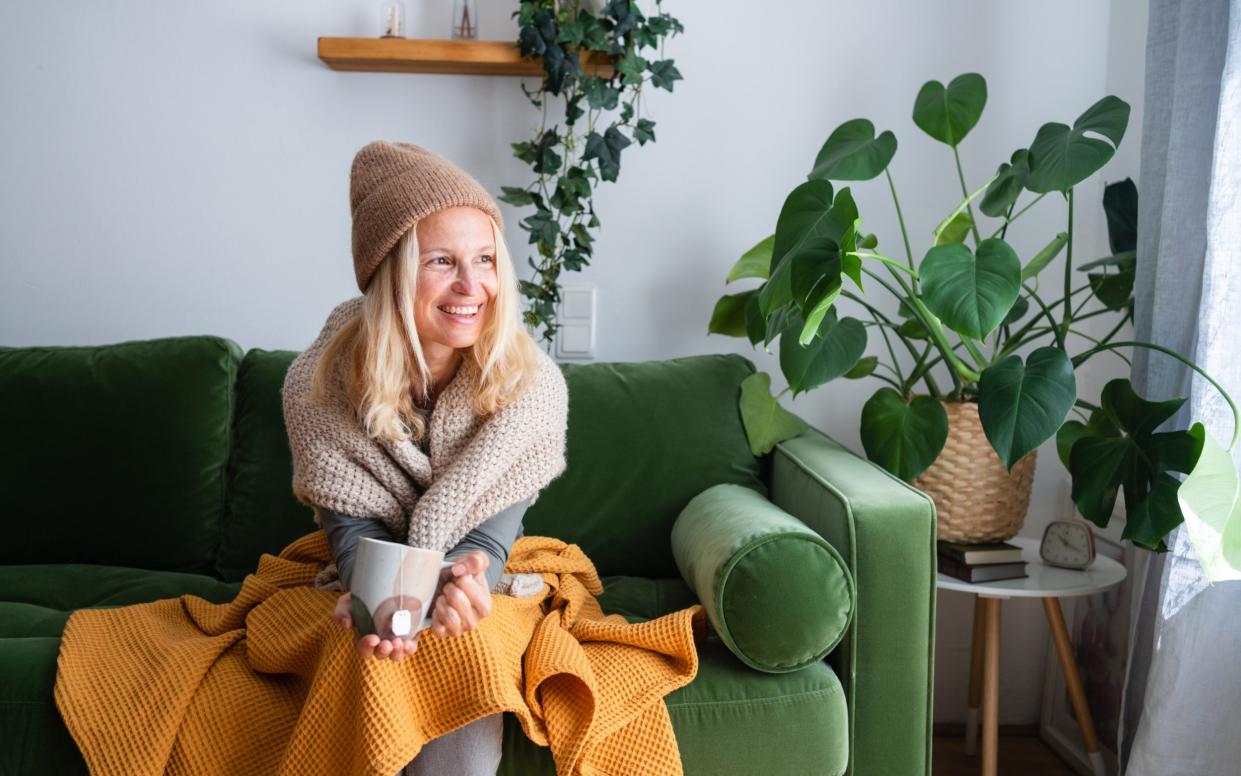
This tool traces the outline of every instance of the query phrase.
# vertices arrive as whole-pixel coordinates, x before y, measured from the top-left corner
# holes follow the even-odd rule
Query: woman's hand
[[[432,624],[429,628],[438,636],[457,636],[475,629],[481,620],[490,614],[492,605],[490,589],[484,573],[489,565],[489,557],[481,551],[472,551],[451,567],[452,579],[444,584],[432,610]]]
[[[399,662],[416,651],[419,632],[415,632],[409,638],[381,639],[377,634],[369,634],[356,639],[355,647],[360,657],[367,659],[374,657],[387,658]],[[351,613],[351,594],[346,592],[339,597],[333,613],[333,621],[342,627],[351,629],[353,625]],[[414,610],[420,610],[420,606]]]

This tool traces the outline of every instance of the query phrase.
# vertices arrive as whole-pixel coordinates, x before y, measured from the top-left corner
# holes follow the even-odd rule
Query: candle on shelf
[[[405,18],[404,5],[400,0],[385,0],[381,6],[381,27],[383,31],[382,38],[397,38],[404,37],[403,30]]]

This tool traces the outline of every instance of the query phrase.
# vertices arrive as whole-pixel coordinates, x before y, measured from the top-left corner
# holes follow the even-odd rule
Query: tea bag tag
[[[392,615],[391,627],[392,631],[395,636],[402,637],[407,636],[411,631],[411,614],[409,610],[403,609],[397,611]]]

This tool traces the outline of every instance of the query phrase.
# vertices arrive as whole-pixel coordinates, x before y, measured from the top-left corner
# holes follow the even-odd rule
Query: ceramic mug
[[[382,639],[406,638],[431,625],[430,610],[442,576],[456,561],[445,561],[443,552],[365,537],[358,540],[351,585],[351,612],[355,629],[359,636],[375,633]]]

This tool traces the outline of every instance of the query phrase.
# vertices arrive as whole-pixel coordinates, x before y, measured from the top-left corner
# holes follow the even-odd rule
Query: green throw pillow
[[[672,550],[681,575],[697,595],[720,638],[738,658],[754,669],[774,673],[791,672],[824,658],[842,639],[857,604],[852,576],[838,551],[811,529],[752,489],[727,483],[711,487],[692,499],[678,517],[671,533]]]

